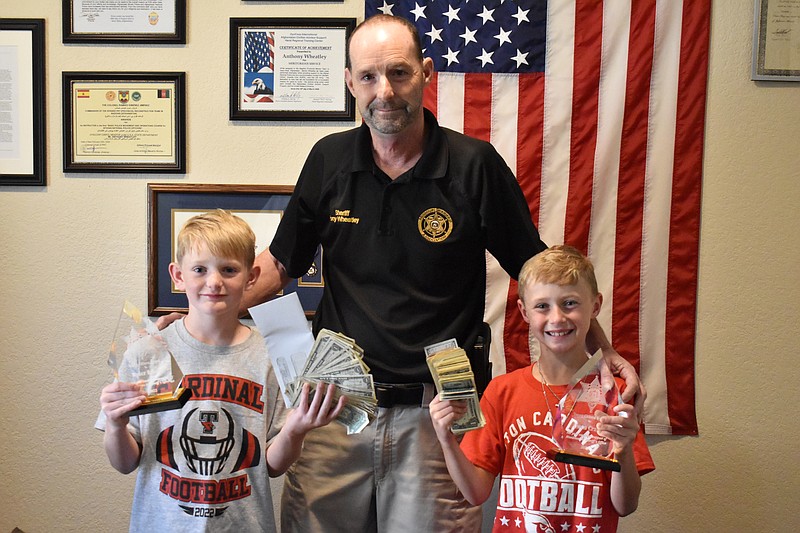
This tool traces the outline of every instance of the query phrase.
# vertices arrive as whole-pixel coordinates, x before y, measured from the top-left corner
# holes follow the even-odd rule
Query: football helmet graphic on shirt
[[[257,437],[242,427],[237,429],[235,421],[226,409],[205,409],[195,408],[188,413],[179,426],[170,426],[161,432],[156,443],[156,460],[176,471],[181,471],[179,458],[175,454],[176,439],[180,444],[186,467],[196,474],[211,476],[221,473],[230,474],[259,465],[261,460],[261,446]],[[227,461],[234,452],[237,457],[235,461]]]
[[[184,419],[179,440],[188,468],[193,472],[200,475],[215,475],[222,471],[230,455],[235,443],[233,418],[227,410],[215,411],[198,411],[195,407]]]

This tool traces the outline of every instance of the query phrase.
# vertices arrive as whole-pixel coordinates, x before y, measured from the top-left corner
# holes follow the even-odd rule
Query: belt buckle
[[[392,387],[382,384],[375,384],[375,390],[377,402],[379,407],[386,408],[390,408],[394,406],[394,390]]]

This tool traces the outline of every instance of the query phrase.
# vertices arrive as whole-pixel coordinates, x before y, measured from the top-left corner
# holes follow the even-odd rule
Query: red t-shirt
[[[529,366],[508,374],[496,377],[490,383],[481,400],[481,408],[486,420],[486,427],[466,433],[461,444],[462,450],[472,463],[496,475],[501,474],[494,528],[495,533],[509,530],[548,533],[572,532],[605,533],[616,531],[619,516],[612,504],[610,497],[611,472],[556,462],[546,456],[547,451],[556,446],[551,434],[556,407],[554,398],[547,404],[539,381],[535,380]],[[634,441],[634,456],[640,476],[655,468],[641,430]],[[556,395],[566,394],[566,387],[551,386]]]

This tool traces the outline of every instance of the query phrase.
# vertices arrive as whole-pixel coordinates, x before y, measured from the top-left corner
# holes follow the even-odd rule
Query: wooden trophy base
[[[613,459],[569,452],[558,449],[552,449],[547,452],[547,456],[552,460],[564,463],[618,472],[621,470],[619,462]]]
[[[182,408],[191,396],[191,389],[184,388],[180,388],[174,393],[165,393],[160,395],[154,396],[147,400],[137,408],[130,411],[129,415],[142,415]]]

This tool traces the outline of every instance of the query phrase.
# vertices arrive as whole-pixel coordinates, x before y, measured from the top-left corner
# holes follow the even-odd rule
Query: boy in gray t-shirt
[[[101,410],[96,427],[104,431],[104,446],[112,467],[125,474],[138,469],[130,526],[131,531],[275,531],[275,525],[268,477],[280,476],[299,456],[305,435],[313,429],[331,423],[342,409],[344,397],[334,406],[334,387],[320,385],[310,402],[310,386],[304,386],[299,407],[286,413],[262,337],[238,320],[240,303],[260,273],[254,265],[255,235],[242,219],[222,210],[191,217],[178,236],[177,261],[169,265],[170,275],[177,288],[186,292],[189,303],[189,314],[160,333],[184,374],[183,386],[192,390],[192,396],[181,409],[132,417],[128,414],[145,399],[141,384],[115,381],[103,388],[100,398]]]

